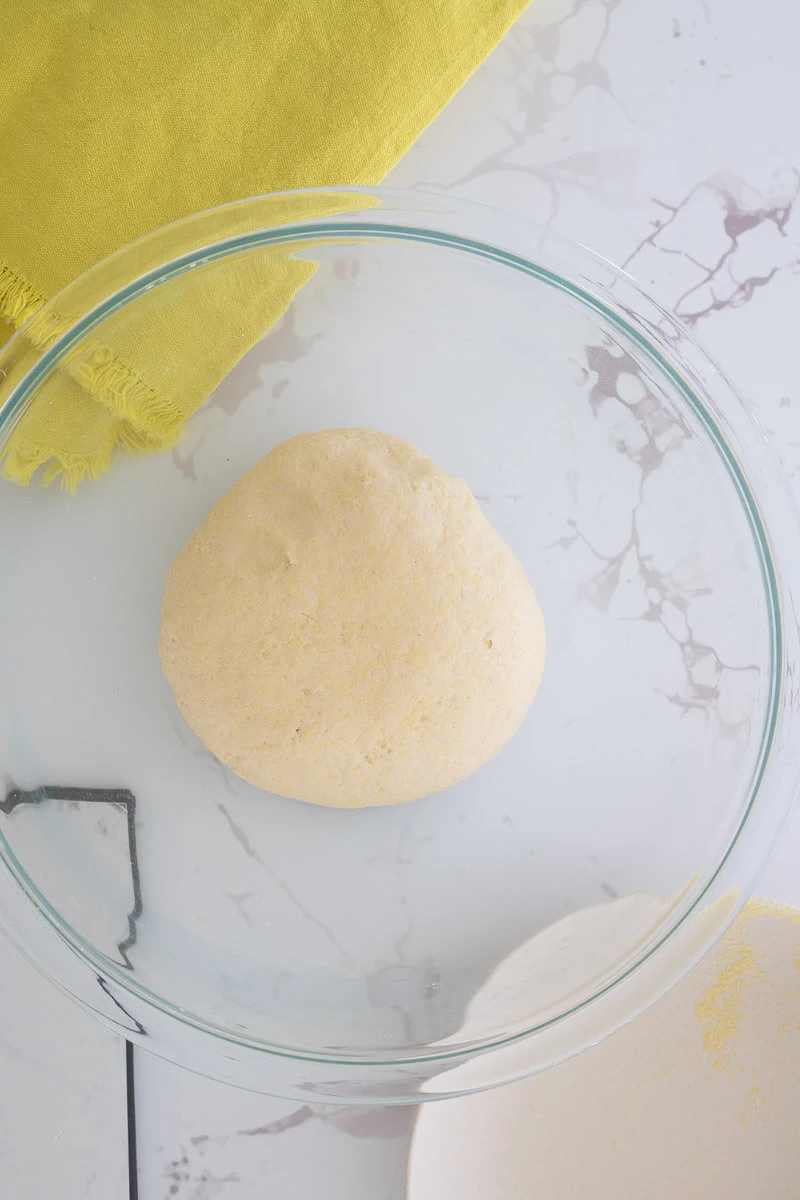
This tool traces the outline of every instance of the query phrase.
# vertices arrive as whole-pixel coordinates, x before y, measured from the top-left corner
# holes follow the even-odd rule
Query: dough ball
[[[183,716],[209,749],[244,779],[271,792],[317,804],[351,808],[406,802],[442,790],[471,774],[506,745],[527,712],[540,681],[545,650],[543,617],[521,564],[482,514],[466,483],[447,474],[408,441],[371,431],[349,428],[294,437],[268,454],[218,503],[173,562],[164,588],[160,645],[161,662]]]

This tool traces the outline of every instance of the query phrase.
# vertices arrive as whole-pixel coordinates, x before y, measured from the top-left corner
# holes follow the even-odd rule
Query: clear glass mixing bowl
[[[257,198],[183,220],[108,258],[43,307],[0,354],[0,443],[13,437],[17,421],[80,401],[89,366],[134,355],[138,382],[176,397],[194,369],[185,348],[252,325],[276,280],[299,286],[284,316],[257,341],[195,415],[174,451],[119,458],[100,480],[69,492],[0,482],[0,768],[0,923],[32,960],[64,989],[137,1042],[196,1070],[265,1092],[346,1102],[410,1101],[490,1086],[559,1060],[613,1030],[662,994],[710,945],[745,898],[779,831],[797,784],[797,622],[792,592],[800,559],[796,520],[763,437],[728,385],[683,330],[624,275],[546,230],[477,206],[422,194],[347,189]],[[524,724],[501,755],[450,791],[396,808],[341,812],[290,801],[248,786],[209,754],[181,718],[157,659],[160,593],[170,561],[218,498],[270,448],[299,432],[362,425],[405,437],[470,485],[486,514],[525,565],[548,622],[548,660],[542,687]],[[111,374],[101,402],[118,401]]]

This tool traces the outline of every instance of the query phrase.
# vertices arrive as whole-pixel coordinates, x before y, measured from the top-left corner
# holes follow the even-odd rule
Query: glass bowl
[[[137,1042],[195,1070],[264,1092],[336,1102],[402,1102],[461,1093],[512,1079],[573,1054],[633,1017],[684,974],[735,915],[775,841],[797,785],[797,624],[793,592],[800,556],[796,519],[762,433],[694,341],[624,274],[546,230],[471,203],[385,190],[339,189],[251,199],[177,222],[103,261],[41,309],[0,354],[0,443],[10,444],[31,417],[80,413],[91,369],[120,360],[154,393],[180,398],[197,382],[192,346],[251,347],[196,413],[173,451],[120,457],[102,478],[70,492],[0,483],[0,767],[0,924],[59,986]],[[268,450],[298,432],[363,426],[406,437],[470,486],[488,518],[522,561],[545,611],[549,653],[542,686],[522,727],[498,757],[449,791],[394,808],[335,811],[270,795],[244,782],[209,754],[181,717],[158,661],[161,588],[171,560],[213,505]],[[125,401],[112,377],[91,383],[111,409]],[[288,308],[269,329],[278,286]]]

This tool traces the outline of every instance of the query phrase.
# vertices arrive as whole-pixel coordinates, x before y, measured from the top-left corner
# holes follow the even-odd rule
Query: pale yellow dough
[[[541,679],[545,652],[544,618],[520,563],[483,515],[465,482],[446,473],[409,442],[373,431],[352,429],[302,435],[280,445],[251,469],[212,511],[173,562],[164,587],[160,647],[162,665],[184,717],[209,749],[243,778],[271,792],[321,805],[353,808],[406,802],[446,788],[475,771],[507,744],[527,712]]]

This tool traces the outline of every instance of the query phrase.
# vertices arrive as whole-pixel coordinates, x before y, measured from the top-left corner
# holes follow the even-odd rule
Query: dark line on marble
[[[125,1042],[127,1124],[127,1144],[129,1187],[129,1200],[139,1200],[136,1124],[135,1086],[134,1063],[134,1045],[129,1041]]]
[[[128,1019],[131,1023],[132,1028],[131,1032],[135,1031],[143,1037],[147,1037],[148,1035],[146,1030],[136,1018],[131,1014],[128,1011],[109,989],[107,982],[102,976],[97,975],[96,979],[100,988],[107,997]]]
[[[118,945],[118,949],[123,960],[128,969],[134,969],[126,952],[135,945],[137,938],[137,928],[136,923],[142,912],[141,882],[136,838],[135,817],[136,802],[133,793],[129,791],[122,792],[127,798],[125,802],[129,855],[134,902],[134,906],[128,915],[129,936]]]
[[[108,803],[125,810],[126,818],[129,856],[134,904],[127,917],[128,935],[116,945],[124,966],[130,970],[134,969],[127,952],[135,945],[137,938],[137,928],[136,923],[142,912],[141,884],[136,837],[135,817],[136,799],[131,790],[120,788],[104,789],[52,786],[43,786],[29,791],[13,788],[7,794],[5,800],[0,801],[0,812],[9,815],[18,807],[24,804],[37,805],[49,800],[58,800],[79,803]]]

